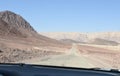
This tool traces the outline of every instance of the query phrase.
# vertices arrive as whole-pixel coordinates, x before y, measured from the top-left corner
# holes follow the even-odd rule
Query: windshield
[[[120,69],[120,28],[120,1],[118,0],[18,0],[11,0],[9,1],[5,0],[0,2],[0,57],[0,63],[21,63],[32,64],[45,65],[62,66],[69,67],[90,68],[103,68],[116,69]]]

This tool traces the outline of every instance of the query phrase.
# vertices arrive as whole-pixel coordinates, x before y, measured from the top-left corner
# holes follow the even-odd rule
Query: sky
[[[120,31],[120,0],[2,0],[0,3],[0,11],[3,11],[8,10],[16,13],[20,15],[24,18],[30,23],[33,28],[39,32],[102,32]]]

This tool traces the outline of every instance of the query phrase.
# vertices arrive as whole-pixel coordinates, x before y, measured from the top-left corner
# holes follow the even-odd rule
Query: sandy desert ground
[[[120,51],[120,45],[113,46],[111,45],[102,45],[90,44],[85,44],[77,43],[80,45],[84,45],[96,47],[107,49],[109,50]]]
[[[21,62],[33,64],[49,65],[63,66],[74,67],[90,68],[99,68],[97,67],[104,68],[120,68],[120,61],[119,59],[120,55],[120,51],[116,51],[118,52],[112,50],[104,49],[103,48],[90,46],[84,45],[73,44],[71,49],[70,49],[65,52],[63,53],[65,54],[55,55],[54,56],[50,55],[42,58],[39,58],[39,57],[28,60],[21,61]]]

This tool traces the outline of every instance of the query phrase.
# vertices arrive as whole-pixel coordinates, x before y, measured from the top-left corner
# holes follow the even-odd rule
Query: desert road
[[[81,55],[78,49],[77,50],[77,45],[75,44],[73,44],[71,49],[66,52],[66,53],[59,55],[49,56],[41,58],[37,57],[39,58],[36,58],[28,60],[22,61],[23,63],[34,64],[49,65],[61,66],[74,67],[89,68],[96,68],[100,67],[101,68],[106,68],[104,67],[109,68],[113,67],[110,65],[110,64],[100,60],[96,57],[93,56],[93,58],[91,55],[87,55],[86,53],[86,55],[82,54]]]

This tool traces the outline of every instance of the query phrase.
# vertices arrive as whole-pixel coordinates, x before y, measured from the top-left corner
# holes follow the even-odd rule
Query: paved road
[[[87,68],[102,67],[100,68],[108,67],[106,68],[111,67],[110,65],[106,63],[99,60],[100,59],[93,58],[90,56],[80,54],[77,48],[77,45],[75,44],[74,43],[72,47],[69,51],[69,52],[66,53],[66,54],[54,56],[50,56],[42,58],[35,58],[30,60],[22,61],[26,63],[37,64],[52,65],[61,66],[65,66],[78,67]]]

